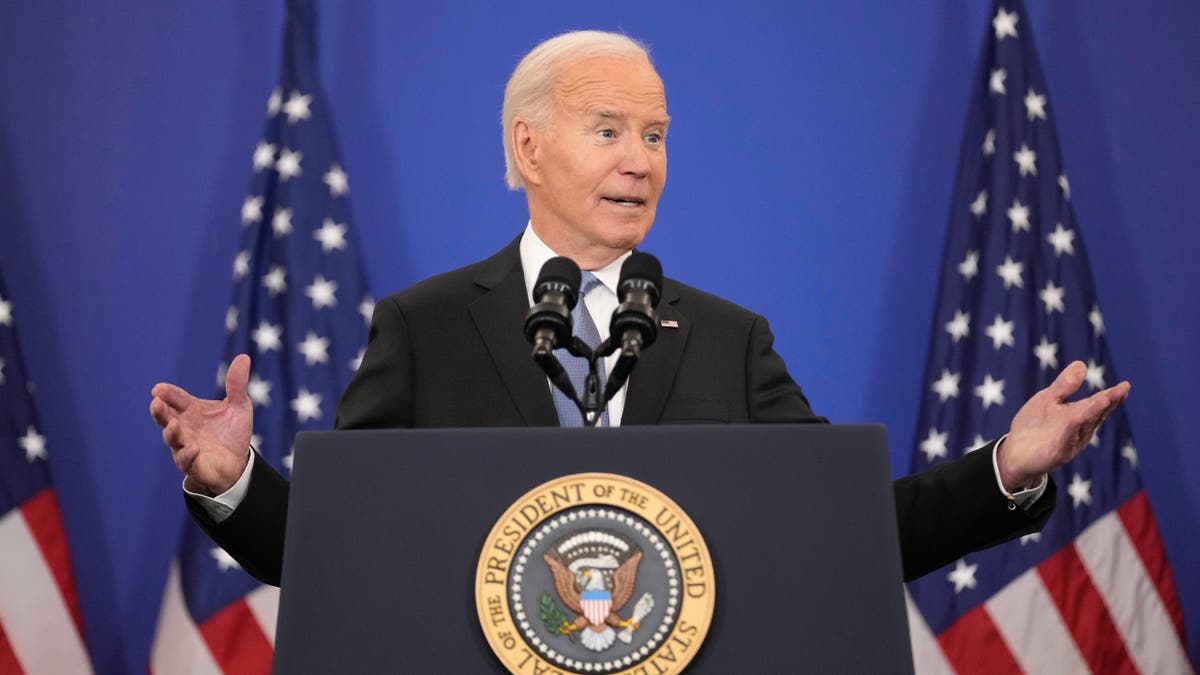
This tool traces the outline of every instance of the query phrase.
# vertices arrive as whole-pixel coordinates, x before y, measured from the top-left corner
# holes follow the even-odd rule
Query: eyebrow
[[[588,111],[587,116],[592,118],[611,119],[623,120],[628,118],[628,115],[609,108],[594,108]],[[649,126],[657,125],[668,126],[671,119],[669,115],[665,117],[657,119],[651,121]]]

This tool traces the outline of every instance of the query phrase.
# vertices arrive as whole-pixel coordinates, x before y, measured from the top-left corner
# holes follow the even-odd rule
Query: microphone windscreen
[[[541,287],[548,282],[554,282],[566,285],[571,291],[569,295],[572,308],[581,283],[581,271],[577,264],[569,258],[562,256],[549,259],[541,269],[534,287],[534,302],[540,302]]]
[[[656,305],[661,291],[663,280],[662,266],[658,259],[651,254],[635,251],[626,259],[622,266],[618,288],[625,286],[626,282],[635,279],[648,282],[652,285],[654,290],[653,296]]]

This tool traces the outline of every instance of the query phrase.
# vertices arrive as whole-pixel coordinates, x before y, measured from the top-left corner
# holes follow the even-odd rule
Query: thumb
[[[1061,402],[1075,393],[1081,385],[1086,374],[1087,366],[1080,361],[1074,361],[1067,366],[1045,390],[1055,400]]]
[[[231,363],[226,374],[226,397],[234,402],[240,402],[245,399],[250,370],[251,360],[246,354],[240,354]]]

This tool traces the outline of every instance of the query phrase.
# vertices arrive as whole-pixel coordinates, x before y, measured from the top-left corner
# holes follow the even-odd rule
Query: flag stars
[[[1052,314],[1054,311],[1065,312],[1064,299],[1064,288],[1060,286],[1056,286],[1052,280],[1048,280],[1045,288],[1040,293],[1040,299],[1044,303],[1047,314]]]
[[[301,161],[303,156],[301,152],[283,148],[280,152],[279,157],[275,164],[275,168],[279,175],[281,181],[285,182],[290,179],[298,176],[302,174]]]
[[[1091,505],[1091,496],[1090,492],[1091,484],[1091,480],[1084,480],[1080,474],[1076,473],[1067,490],[1073,502],[1075,509],[1084,504]]]
[[[994,129],[989,129],[985,136],[982,148],[983,155],[989,157],[995,154],[995,146],[996,134]]]
[[[251,195],[246,197],[241,208],[241,221],[243,225],[248,226],[253,223],[260,221],[262,217],[263,198],[259,196]]]
[[[281,238],[288,235],[293,231],[292,216],[292,209],[286,208],[277,208],[272,219],[272,228],[275,238]]]
[[[986,189],[982,189],[977,195],[975,199],[970,206],[970,212],[974,215],[977,220],[987,213],[987,205],[988,193]]]
[[[349,363],[350,368],[352,372],[356,372],[361,366],[363,360],[365,356],[365,347],[360,349],[355,358],[351,359]]]
[[[224,550],[218,547],[215,547],[210,550],[210,554],[216,563],[219,571],[223,573],[231,569],[241,569],[241,566]]]
[[[282,326],[274,325],[266,321],[262,321],[256,329],[251,333],[251,338],[256,344],[258,353],[263,353],[280,350],[281,346]]]
[[[372,297],[369,295],[364,297],[363,301],[359,305],[359,313],[363,316],[366,323],[369,327],[374,312],[375,302]]]
[[[985,410],[992,405],[1003,405],[1005,401],[1003,390],[1005,384],[1004,380],[994,380],[990,374],[986,374],[983,383],[975,387],[974,394],[981,399]]]
[[[308,120],[311,116],[311,112],[309,108],[312,100],[311,95],[302,95],[297,91],[293,91],[286,102],[282,106],[282,110],[287,117],[289,123],[294,124],[302,120]]]
[[[239,309],[235,306],[231,306],[227,310],[225,318],[225,326],[228,332],[232,333],[237,330],[239,313]]]
[[[306,335],[306,339],[299,343],[297,348],[300,353],[304,355],[306,364],[310,366],[320,363],[327,363],[329,358],[327,351],[330,345],[330,340],[319,336],[310,330]]]
[[[1000,41],[1007,37],[1018,38],[1016,26],[1019,20],[1019,15],[1015,12],[1010,13],[999,7],[997,13],[992,21],[996,40]]]
[[[1042,336],[1040,343],[1034,347],[1033,353],[1039,362],[1041,370],[1058,367],[1058,361],[1057,357],[1058,347],[1057,343],[1051,343],[1046,336]]]
[[[992,339],[994,349],[998,350],[1003,346],[1014,346],[1014,338],[1013,334],[1015,322],[1011,321],[1005,321],[998,313],[993,323],[985,329],[986,335]]]
[[[268,380],[264,380],[256,373],[251,376],[247,386],[247,393],[252,402],[256,406],[262,406],[269,405],[271,401],[270,394],[272,383]]]
[[[314,311],[325,307],[332,307],[337,305],[335,293],[338,285],[335,281],[327,280],[321,275],[317,275],[311,285],[306,288],[305,293],[310,298]]]
[[[1013,158],[1019,168],[1019,175],[1023,176],[1028,175],[1037,175],[1036,163],[1037,153],[1023,143],[1020,149],[1014,153]]]
[[[1031,87],[1024,99],[1024,104],[1027,111],[1027,118],[1032,121],[1036,118],[1047,120],[1045,109],[1047,102],[1046,96],[1037,94]]]
[[[335,223],[332,219],[326,218],[323,222],[322,226],[314,231],[314,239],[320,242],[323,252],[327,253],[346,248],[346,243],[345,236],[347,231],[347,227],[341,224]]]
[[[1105,378],[1105,366],[1096,364],[1093,360],[1089,358],[1086,371],[1085,380],[1093,391],[1102,389],[1106,387]]]
[[[1030,210],[1028,206],[1022,204],[1018,198],[1014,197],[1013,205],[1007,211],[1007,215],[1012,225],[1012,229],[1014,233],[1024,230],[1031,231],[1030,216]]]
[[[323,177],[323,182],[329,187],[330,197],[336,197],[344,195],[348,192],[348,176],[339,164],[335,163]]]
[[[290,403],[291,410],[295,411],[299,422],[303,423],[311,419],[319,419],[321,416],[320,404],[322,398],[320,394],[310,392],[305,388],[301,388],[296,397]]]
[[[974,589],[977,584],[975,574],[978,568],[978,564],[966,564],[964,559],[959,559],[956,564],[955,569],[950,572],[947,577],[950,583],[954,585],[956,595],[966,588]]]
[[[216,377],[217,385],[220,389],[224,390],[228,367],[228,363],[222,362],[218,364]]]
[[[286,270],[281,266],[277,265],[273,265],[267,274],[263,276],[262,282],[263,286],[267,288],[271,296],[276,296],[286,290]]]
[[[1064,253],[1070,255],[1074,254],[1073,242],[1075,237],[1074,231],[1063,228],[1062,223],[1057,223],[1056,229],[1047,236],[1047,240],[1054,249],[1056,257],[1060,257]]]
[[[965,281],[969,281],[978,274],[979,252],[974,250],[968,250],[965,255],[963,260],[958,264],[958,272],[963,276]]]
[[[268,104],[267,108],[269,117],[274,117],[279,112],[282,102],[282,93],[280,88],[276,87],[272,92],[268,100]]]
[[[947,445],[948,433],[940,432],[935,428],[931,428],[928,437],[920,442],[920,451],[926,454],[927,461],[931,463],[937,458],[944,457],[947,455]]]
[[[989,82],[989,90],[994,94],[1001,95],[1006,94],[1006,87],[1005,82],[1007,75],[1006,70],[1002,68],[998,68],[991,71]]]
[[[259,434],[253,433],[250,440],[250,445],[261,452],[263,450],[265,441]]]
[[[945,403],[948,399],[959,397],[959,384],[961,379],[961,375],[957,373],[953,373],[947,369],[943,369],[940,378],[934,382],[931,388],[938,396],[940,402]]]
[[[1120,453],[1122,457],[1129,461],[1131,468],[1136,469],[1138,466],[1138,455],[1135,447],[1132,442],[1128,442],[1121,448]]]
[[[1034,532],[1020,537],[1020,542],[1022,546],[1026,545],[1028,543],[1036,543],[1040,542],[1041,535],[1040,532]]]
[[[4,299],[3,296],[0,296],[0,325],[12,326],[13,322],[13,316],[12,311],[13,307],[12,302]]]
[[[1057,183],[1063,193],[1064,199],[1069,201],[1071,194],[1070,185],[1067,177],[1065,174],[1061,174],[1057,179]]]
[[[35,428],[31,425],[27,427],[25,435],[17,439],[18,445],[25,451],[27,461],[32,462],[38,459],[47,459],[46,439],[43,435],[39,434]]]
[[[271,168],[275,163],[276,145],[264,141],[259,141],[253,154],[253,171],[257,173],[265,169]]]
[[[976,451],[982,448],[987,442],[978,432],[973,438],[970,445],[964,448],[963,455],[968,454]]]
[[[946,324],[946,330],[952,336],[952,341],[956,343],[961,339],[969,335],[969,328],[970,318],[968,314],[962,311],[956,310],[954,318]]]
[[[282,466],[286,468],[290,474],[292,472],[294,461],[294,447],[289,449],[289,454],[285,455],[281,460]]]
[[[1014,286],[1019,288],[1023,288],[1023,263],[1012,260],[1011,256],[1006,256],[1004,263],[996,268],[997,273],[1003,281],[1005,289],[1010,289]]]
[[[1097,305],[1094,305],[1088,316],[1088,320],[1092,326],[1094,332],[1097,337],[1103,334],[1105,330],[1103,317]]]

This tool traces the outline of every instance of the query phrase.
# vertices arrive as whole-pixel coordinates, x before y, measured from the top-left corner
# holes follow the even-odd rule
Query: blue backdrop
[[[476,2],[454,4],[319,1],[322,76],[332,104],[373,289],[378,297],[435,273],[479,259],[509,241],[526,222],[523,195],[505,191],[498,119],[503,84],[519,56],[541,39],[574,27],[618,28],[650,43],[665,83],[672,117],[670,180],[645,249],[660,255],[669,274],[749,306],[771,317],[781,351],[818,412],[840,422],[886,422],[897,473],[908,467],[945,226],[970,84],[989,13],[987,0],[755,4],[612,2],[597,8]],[[90,647],[102,671],[143,671],[168,564],[183,514],[177,473],[147,412],[150,386],[164,378],[205,393],[213,388],[250,158],[277,73],[283,2],[0,3],[0,266],[13,294],[75,559]],[[1200,184],[1200,5],[1181,1],[1059,0],[1035,5],[1018,26],[1034,29],[1049,84],[1051,119],[1057,127],[1119,374],[1135,384],[1128,404],[1145,479],[1184,603],[1192,659],[1200,653],[1200,455],[1187,445],[1187,420],[1198,407],[1200,325],[1195,186]]]

